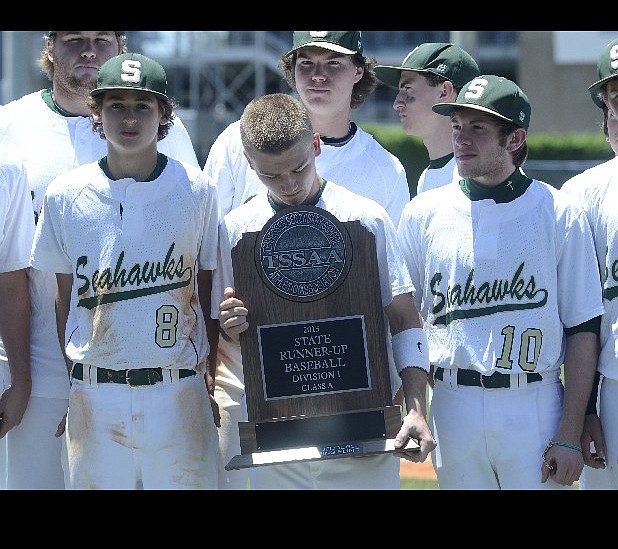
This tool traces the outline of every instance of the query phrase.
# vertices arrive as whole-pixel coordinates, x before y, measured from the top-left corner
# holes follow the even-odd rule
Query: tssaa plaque
[[[245,233],[232,252],[236,296],[247,305],[249,327],[240,337],[248,415],[248,421],[238,423],[242,451],[225,466],[227,470],[279,463],[335,458],[393,452],[394,439],[401,425],[401,406],[393,405],[387,354],[387,343],[374,235],[357,221],[341,222],[330,213],[318,207],[304,205],[283,209],[273,216],[260,232]]]

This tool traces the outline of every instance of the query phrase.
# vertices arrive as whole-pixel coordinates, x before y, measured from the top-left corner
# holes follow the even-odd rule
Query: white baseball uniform
[[[454,155],[455,154],[451,153],[445,157],[431,161],[427,167],[422,172],[418,180],[416,194],[453,182],[458,182],[460,178]]]
[[[7,439],[9,462],[8,487],[19,489],[61,489],[65,486],[61,464],[62,439],[54,436],[59,422],[66,411],[69,392],[69,382],[57,335],[54,304],[56,282],[54,274],[29,269],[31,309],[31,343],[32,389],[29,405],[20,426],[11,430]],[[31,93],[0,107],[0,154],[22,159],[26,168],[36,218],[39,213],[47,186],[54,177],[66,170],[97,160],[107,154],[106,141],[93,131],[89,116],[65,116],[49,107],[49,89]],[[189,135],[181,120],[176,118],[168,136],[158,143],[159,150],[169,156],[199,166]],[[0,340],[0,370],[8,377],[8,369],[4,349]]]
[[[558,190],[544,183],[521,176],[512,176],[514,191],[504,184],[480,197],[479,187],[464,179],[462,184],[446,185],[416,196],[405,208],[397,231],[416,291],[415,302],[423,317],[430,350],[430,360],[437,370],[430,410],[430,425],[438,446],[431,455],[441,489],[550,489],[563,487],[551,480],[541,484],[542,450],[555,432],[562,413],[563,387],[558,378],[565,353],[564,329],[578,326],[604,312],[591,232],[583,212]],[[458,384],[458,379],[478,377],[496,372],[509,375],[510,388],[485,388]],[[507,202],[493,199],[510,193],[519,196]]]
[[[457,184],[460,179],[457,165],[454,157],[454,153],[451,153],[444,157],[430,161],[429,165],[421,173],[418,180],[416,194],[442,186],[451,183]],[[432,399],[433,391],[432,387],[428,385],[427,390],[427,403],[430,404]]]
[[[603,300],[605,311],[601,324],[600,339],[601,346],[598,367],[601,377],[600,392],[597,404],[606,445],[606,469],[595,469],[585,466],[580,479],[580,489],[618,489],[618,345],[618,272],[618,215],[616,208],[618,197],[618,158],[614,158],[597,166],[588,169],[566,181],[560,190],[575,198],[585,211],[593,233],[600,276],[603,287]]]
[[[80,366],[83,379],[72,379],[66,437],[71,488],[132,489],[141,484],[145,489],[216,488],[217,433],[203,375],[209,348],[205,323],[198,296],[197,269],[214,270],[217,261],[218,203],[216,188],[199,168],[159,155],[161,166],[148,182],[138,182],[130,178],[111,180],[100,160],[61,174],[49,185],[35,233],[31,267],[49,272],[73,274],[74,280],[65,337],[67,357]],[[111,370],[163,369],[161,382],[133,388],[125,383],[102,383],[100,368]],[[183,376],[183,370],[198,371],[198,375]],[[218,308],[206,314],[218,316]]]
[[[31,244],[34,232],[34,218],[32,214],[32,200],[28,189],[25,168],[19,163],[0,163],[0,272],[5,273],[29,268]],[[6,436],[0,442],[0,489],[6,489],[7,483],[6,470]],[[4,391],[10,384],[10,378],[7,365],[7,370],[0,370],[0,392]]]
[[[250,469],[250,485],[252,489],[399,489],[399,460],[388,454],[358,458],[343,458],[263,466]],[[396,295],[414,291],[398,244],[395,227],[386,211],[376,203],[328,180],[316,206],[329,212],[342,222],[357,220],[375,235],[382,303],[386,307]],[[245,232],[259,231],[274,214],[267,197],[267,191],[263,190],[247,203],[234,209],[225,216],[220,234],[221,267],[215,273],[213,284],[213,297],[222,293],[226,286],[234,287],[230,253]],[[388,363],[392,394],[396,393],[401,382],[394,364],[389,340],[388,344],[389,356]],[[385,314],[383,320],[388,325]]]
[[[30,250],[34,231],[34,218],[32,214],[32,199],[28,188],[25,169],[21,163],[7,163],[5,159],[0,165],[0,272],[11,272],[29,267]]]
[[[398,158],[386,150],[368,133],[358,126],[352,139],[343,145],[332,144],[331,139],[321,142],[321,154],[315,159],[318,173],[358,194],[372,199],[385,208],[396,226],[404,206],[410,200],[410,195],[405,170]],[[232,457],[240,453],[238,422],[247,420],[244,398],[244,379],[239,348],[220,338],[218,353],[215,396],[221,413],[219,482],[221,489],[245,489],[247,482],[246,470],[225,471],[224,467]],[[203,170],[215,181],[218,189],[222,216],[246,202],[265,188],[244,157],[240,133],[240,121],[231,124],[217,137],[210,150]]]

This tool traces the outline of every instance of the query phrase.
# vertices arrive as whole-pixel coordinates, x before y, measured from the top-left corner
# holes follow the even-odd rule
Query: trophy
[[[225,470],[289,462],[326,459],[394,452],[394,439],[402,423],[401,406],[393,405],[387,351],[387,332],[381,297],[374,235],[357,221],[341,222],[326,210],[313,206],[304,205],[283,209],[273,216],[260,232],[245,233],[232,251],[236,295],[248,308],[249,329],[240,334],[248,417],[248,421],[239,423],[241,453],[230,460]],[[405,450],[414,449],[415,442],[410,441]]]

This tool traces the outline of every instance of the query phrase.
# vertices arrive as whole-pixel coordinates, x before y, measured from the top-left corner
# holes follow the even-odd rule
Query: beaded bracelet
[[[559,446],[568,448],[578,452],[582,453],[582,448],[578,446],[563,442],[560,441],[550,440],[545,448],[543,454],[544,458],[546,454],[549,449],[553,446]]]

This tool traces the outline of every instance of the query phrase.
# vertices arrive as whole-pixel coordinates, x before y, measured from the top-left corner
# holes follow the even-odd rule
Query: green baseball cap
[[[319,47],[340,53],[349,55],[358,54],[363,55],[363,49],[361,35],[361,31],[293,31],[293,48],[285,54],[286,58],[302,47]]]
[[[529,100],[525,93],[513,82],[506,78],[494,75],[481,75],[468,82],[459,93],[455,103],[439,103],[432,106],[433,111],[442,115],[449,116],[456,108],[467,108],[488,113],[499,118],[513,123],[527,130],[529,126],[531,108]]]
[[[111,58],[102,65],[99,71],[97,81],[97,88],[90,92],[90,96],[97,96],[109,90],[130,89],[150,92],[169,103],[167,92],[167,82],[165,70],[159,63],[141,54],[135,53],[125,53]]]
[[[608,81],[614,78],[618,77],[618,39],[615,39],[605,46],[597,61],[597,72],[599,80],[588,87],[593,101],[597,106],[602,107],[601,102],[597,95]]]
[[[400,66],[376,65],[375,70],[377,78],[382,82],[393,88],[398,88],[402,70],[430,73],[446,78],[459,88],[480,74],[477,62],[464,50],[460,47],[451,43],[422,43],[408,54]]]

